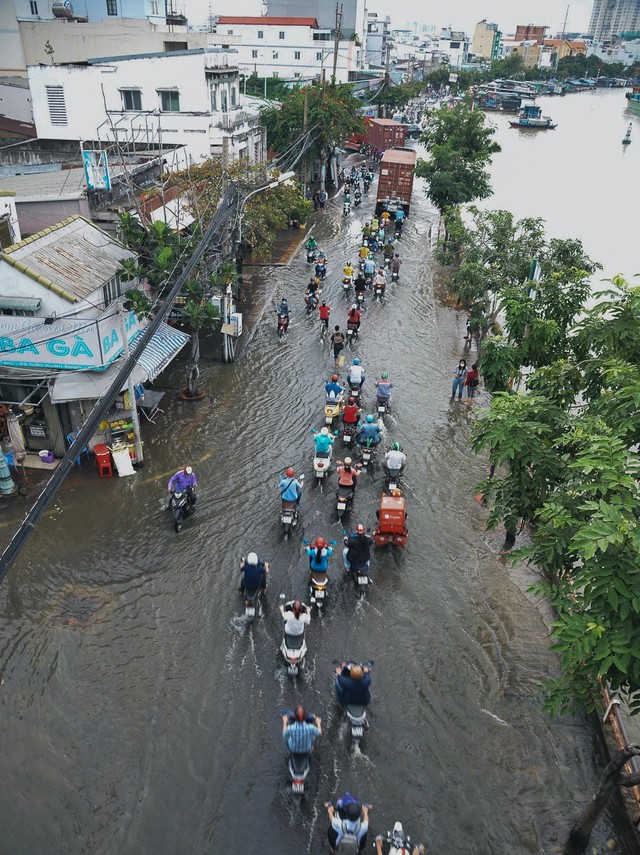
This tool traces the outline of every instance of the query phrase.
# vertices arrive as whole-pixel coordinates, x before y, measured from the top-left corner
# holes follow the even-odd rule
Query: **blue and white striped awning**
[[[122,358],[119,358],[104,371],[76,371],[60,372],[53,383],[50,392],[52,403],[60,403],[78,400],[91,400],[101,398],[111,385],[122,365]],[[140,356],[132,372],[132,378],[135,385],[154,379],[174,358],[190,339],[189,335],[162,323]],[[132,354],[139,343],[142,331],[129,343]],[[122,387],[121,392],[128,386],[126,381]]]

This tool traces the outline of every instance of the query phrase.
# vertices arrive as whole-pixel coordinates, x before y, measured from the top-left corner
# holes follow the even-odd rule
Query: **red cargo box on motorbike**
[[[388,544],[399,546],[405,546],[408,535],[408,531],[406,527],[406,505],[404,497],[389,496],[384,493],[381,498],[380,507],[378,514],[378,526],[374,533],[374,541],[377,546],[384,546]]]

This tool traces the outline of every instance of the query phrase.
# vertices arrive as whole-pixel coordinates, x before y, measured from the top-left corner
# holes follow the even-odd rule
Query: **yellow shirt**
[[[368,257],[370,251],[368,246],[362,246],[359,251],[359,257],[365,259]]]
[[[379,227],[379,223],[377,219],[373,219],[371,223],[371,228],[373,232],[377,231]]]
[[[345,277],[349,277],[353,276],[354,272],[354,268],[348,265],[344,267],[343,272]]]

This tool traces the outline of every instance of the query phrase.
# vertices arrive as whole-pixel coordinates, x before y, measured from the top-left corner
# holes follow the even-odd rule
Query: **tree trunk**
[[[191,348],[190,357],[187,370],[187,393],[189,397],[194,397],[198,394],[197,384],[199,376],[199,370],[198,365],[200,356],[199,339],[199,331],[192,328],[191,337]]]
[[[604,769],[596,792],[575,822],[571,829],[563,851],[563,855],[581,855],[585,850],[589,842],[591,834],[595,826],[618,785],[631,786],[638,783],[636,775],[623,775],[621,771],[630,758],[640,753],[640,745],[632,744],[621,750],[614,755]]]

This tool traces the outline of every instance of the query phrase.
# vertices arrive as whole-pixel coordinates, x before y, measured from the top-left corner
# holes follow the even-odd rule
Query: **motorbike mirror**
[[[334,430],[333,434],[335,435],[333,436],[337,436],[339,435],[339,431],[338,430]]]
[[[279,600],[283,601],[283,602],[285,601],[285,597],[284,593],[281,593],[279,596]]]
[[[336,545],[337,541],[335,540],[331,540],[330,543],[332,545]]]
[[[307,538],[305,536],[302,540],[302,542],[306,544],[310,542],[311,541]]]
[[[301,482],[303,482],[305,477],[305,475],[303,474],[301,474],[298,480]]]
[[[316,434],[317,433],[317,429],[313,428],[311,429],[313,434]]]

